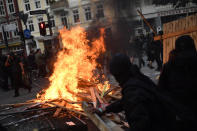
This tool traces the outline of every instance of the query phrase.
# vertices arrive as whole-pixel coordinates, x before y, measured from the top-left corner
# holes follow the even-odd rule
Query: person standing
[[[160,41],[154,41],[153,37],[150,43],[148,43],[147,50],[147,54],[149,63],[148,65],[151,69],[155,67],[152,66],[152,62],[156,61],[157,65],[157,66],[156,70],[159,71],[161,70],[162,66],[161,56],[162,44]]]
[[[160,77],[158,85],[160,90],[169,96],[177,103],[179,103],[180,107],[180,109],[185,109],[183,115],[187,117],[188,117],[190,113],[190,117],[194,121],[190,120],[179,119],[180,126],[180,130],[189,130],[188,127],[192,127],[196,125],[197,123],[197,101],[196,103],[197,95],[197,52],[195,46],[194,40],[188,35],[185,35],[178,38],[175,43],[175,49],[169,53],[169,61],[163,66]],[[192,130],[197,130],[196,128]]]
[[[46,69],[44,60],[44,56],[42,54],[40,49],[37,49],[37,51],[35,55],[35,61],[37,65],[38,71],[38,76],[40,76],[44,77],[46,74]]]
[[[141,73],[139,69],[136,65],[131,64],[129,57],[123,54],[116,54],[112,59],[110,63],[110,72],[115,78],[119,83],[122,89],[122,99],[115,102],[108,106],[104,108],[100,109],[102,113],[107,113],[112,112],[117,113],[121,111],[125,111],[126,118],[130,126],[130,130],[133,131],[175,131],[176,127],[175,126],[175,116],[168,108],[164,103],[162,100],[163,99],[156,89],[156,85],[146,76]]]
[[[10,56],[9,54],[5,64],[8,65],[10,65],[11,74],[13,82],[12,80],[12,86],[13,86],[15,90],[15,94],[14,97],[18,97],[20,95],[19,92],[19,88],[24,85],[23,84],[22,78],[25,73],[24,69],[23,64],[20,59],[20,58],[15,55],[14,53],[10,53]],[[29,92],[31,91],[31,87],[30,86],[26,88],[30,91]]]
[[[6,60],[6,56],[2,55],[1,53],[0,55],[0,85],[4,91],[9,91],[8,84],[8,74],[6,72],[5,62]]]

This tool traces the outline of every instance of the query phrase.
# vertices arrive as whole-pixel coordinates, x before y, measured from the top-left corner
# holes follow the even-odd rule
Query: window
[[[31,10],[29,0],[24,0],[25,8],[26,12],[27,11]]]
[[[33,20],[29,20],[28,23],[29,29],[30,31],[34,31],[34,29]]]
[[[91,9],[92,8],[88,7],[83,10],[85,10],[85,14],[86,20],[91,20],[92,16],[91,18]]]
[[[41,8],[41,5],[40,0],[35,0],[35,7],[37,8]]]
[[[74,10],[73,11],[74,23],[80,22],[78,9]]]
[[[1,42],[3,42],[3,33],[1,31],[0,34],[0,44],[3,44]]]
[[[49,0],[46,0],[46,6],[49,6]]]
[[[51,26],[51,27],[55,27],[55,23],[54,16],[50,16]]]
[[[38,22],[38,23],[43,22],[43,17],[39,17],[37,18]]]
[[[104,17],[104,13],[103,6],[102,4],[98,5],[97,6],[97,18],[103,18]]]
[[[67,28],[67,20],[66,13],[62,13],[61,16],[62,25],[65,25]]]
[[[0,15],[5,15],[4,5],[3,0],[0,0]]]
[[[14,37],[18,37],[18,26],[17,22],[13,23],[16,25],[16,30],[14,31],[12,31],[12,36]]]
[[[66,18],[66,13],[62,13],[61,16],[62,25],[66,26],[66,28],[68,28],[67,17]]]
[[[12,0],[7,0],[7,5],[9,13],[14,13],[15,12],[14,5],[14,1]]]

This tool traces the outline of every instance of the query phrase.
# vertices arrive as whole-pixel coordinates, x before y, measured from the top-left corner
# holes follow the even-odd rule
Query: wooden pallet
[[[97,126],[100,131],[123,131],[123,130],[120,125],[118,125],[109,119],[103,116],[104,117],[101,117],[94,113],[90,113],[88,109],[89,109],[88,104],[85,102],[83,102],[82,107],[89,118],[91,120],[92,120],[93,123]]]

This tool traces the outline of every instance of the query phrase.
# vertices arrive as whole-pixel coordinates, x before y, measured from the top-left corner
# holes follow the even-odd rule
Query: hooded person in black
[[[13,80],[12,82],[12,86],[13,86],[15,90],[15,94],[14,97],[18,97],[19,95],[19,88],[22,86],[26,87],[29,91],[30,93],[31,91],[31,86],[27,86],[23,84],[23,82],[22,78],[24,75],[25,74],[23,64],[20,59],[20,58],[16,56],[13,52],[11,52],[6,61],[6,65],[9,65],[10,67],[12,79]]]
[[[171,131],[171,130],[175,131],[174,122],[174,118],[175,118],[160,101],[159,95],[156,90],[156,85],[146,76],[141,73],[138,67],[132,64],[131,63],[129,57],[123,54],[116,54],[112,59],[110,63],[110,71],[111,73],[119,83],[122,88],[122,99],[106,107],[104,113],[111,112],[117,113],[121,111],[125,111],[126,117],[128,122],[130,126],[130,130],[133,131]]]
[[[164,66],[161,73],[159,81],[159,89],[166,94],[172,98],[175,102],[180,104],[182,107],[187,108],[188,111],[184,113],[188,113],[193,114],[193,119],[197,119],[197,101],[196,103],[197,97],[197,54],[195,46],[194,41],[189,35],[185,35],[178,38],[175,43],[175,48],[170,54],[169,60]],[[180,129],[187,128],[188,128],[187,124],[185,126]],[[193,125],[197,125],[197,122],[196,124]]]

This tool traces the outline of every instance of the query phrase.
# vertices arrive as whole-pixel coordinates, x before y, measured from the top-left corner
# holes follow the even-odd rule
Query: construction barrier
[[[165,64],[168,60],[170,51],[175,48],[175,41],[179,36],[186,35],[190,35],[195,41],[196,49],[197,47],[197,14],[196,14],[189,16],[178,20],[167,23],[163,25],[163,31],[164,35],[162,36],[163,42],[163,61]]]

